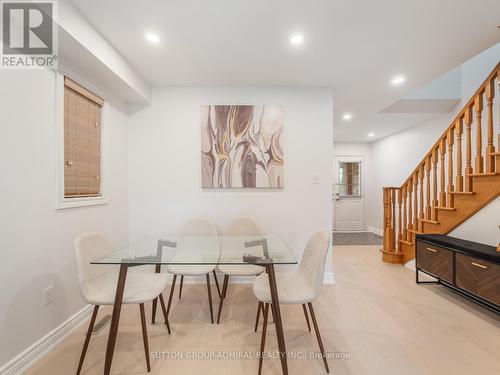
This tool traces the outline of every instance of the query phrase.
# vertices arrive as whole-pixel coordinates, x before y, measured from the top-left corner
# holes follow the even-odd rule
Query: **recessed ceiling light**
[[[156,44],[159,43],[160,39],[158,35],[151,33],[147,33],[146,32],[145,37],[149,42]]]
[[[373,133],[369,133],[368,136],[369,137],[371,138],[375,136],[375,134]]]
[[[391,84],[394,86],[399,86],[405,83],[406,81],[406,77],[403,75],[397,75],[399,76],[394,76],[391,80]]]
[[[294,45],[300,45],[304,42],[304,38],[302,34],[298,34],[292,34],[290,38],[290,43]]]
[[[344,113],[342,117],[344,121],[345,120],[351,120],[352,118],[352,114],[350,113]]]

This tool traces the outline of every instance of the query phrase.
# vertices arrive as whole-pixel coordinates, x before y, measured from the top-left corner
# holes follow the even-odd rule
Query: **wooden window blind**
[[[86,197],[101,196],[101,116],[103,100],[98,96],[65,76],[64,86],[64,192],[65,198]]]

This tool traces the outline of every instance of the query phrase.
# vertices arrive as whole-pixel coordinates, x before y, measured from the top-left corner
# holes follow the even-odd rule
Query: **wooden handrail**
[[[420,168],[421,164],[425,162],[426,158],[430,156],[435,148],[438,147],[443,138],[445,138],[450,130],[460,118],[465,116],[466,109],[472,107],[473,107],[476,97],[485,92],[487,83],[496,78],[500,76],[500,61],[496,66],[480,86],[472,96],[463,107],[453,120],[450,125],[443,133],[435,144],[432,146],[430,151],[425,155],[423,159],[402,185],[402,186],[406,185],[413,176]]]
[[[455,194],[474,194],[473,177],[500,174],[500,152],[495,152],[494,137],[495,129],[493,111],[496,91],[495,82],[500,86],[500,61],[496,66],[458,113],[450,124],[400,187],[384,187],[384,246],[382,250],[385,261],[398,263],[402,245],[412,246],[417,233],[429,232],[425,229],[435,230],[439,224],[438,218],[441,211],[455,211]],[[483,127],[486,127],[487,139],[483,143]],[[498,148],[500,151],[500,122],[499,120]],[[500,92],[496,99],[500,99]]]

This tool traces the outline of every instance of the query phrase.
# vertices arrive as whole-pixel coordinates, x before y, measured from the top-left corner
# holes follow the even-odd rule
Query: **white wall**
[[[127,97],[132,98],[134,103],[149,103],[151,98],[151,88],[135,70],[93,26],[80,13],[69,0],[59,0],[58,5],[58,9],[59,39],[60,55],[65,59],[69,58],[73,65],[79,65],[80,69],[89,71],[95,74],[105,67],[110,70],[105,73],[100,75],[99,79],[102,83],[106,82],[110,87],[114,86],[115,95],[119,95],[123,93],[117,92],[119,86],[122,90],[131,91],[135,94],[128,94]],[[95,60],[88,59],[82,50],[88,51]],[[76,45],[65,36],[64,31],[73,38]],[[116,77],[123,85],[117,86]]]
[[[116,244],[126,242],[128,237],[128,138],[127,115],[120,103],[110,102],[108,123],[102,123],[109,128],[109,205],[59,211],[55,210],[56,194],[55,157],[57,148],[55,142],[55,91],[56,73],[44,70],[33,70],[11,71],[1,70],[0,75],[1,130],[0,145],[0,250],[1,254],[0,271],[2,282],[0,293],[0,366],[38,340],[85,306],[79,294],[73,248],[73,239],[79,234],[86,231],[102,231]],[[56,286],[56,301],[48,306],[43,307],[42,290],[50,285]]]
[[[369,211],[369,222],[371,226],[379,229],[383,228],[382,219],[383,206],[382,195],[382,187],[387,186],[400,186],[415,168],[453,120],[457,113],[470,98],[491,71],[500,60],[500,43],[461,65],[460,69],[462,98],[460,104],[450,113],[430,120],[404,131],[372,143],[373,172],[372,184],[369,194],[372,204]],[[500,239],[499,223],[498,218],[493,219],[492,212],[499,208],[500,204],[497,200],[454,231],[449,234],[465,238],[478,238],[481,242],[497,246],[496,245]],[[483,149],[485,145],[487,129],[483,121]],[[494,116],[498,115],[498,100],[495,101]],[[497,117],[494,124],[498,124]],[[474,145],[475,134],[472,143]]]
[[[498,198],[485,207],[475,215],[451,232],[450,235],[455,237],[486,244],[493,246],[497,246],[500,242],[500,198]]]
[[[364,156],[369,157],[371,154],[371,143],[365,142],[334,142],[333,146],[334,150],[334,155],[337,156],[347,155],[348,156]]]
[[[381,231],[383,227],[383,208],[382,189],[386,186],[401,186],[445,130],[453,119],[455,113],[443,115],[422,124],[372,143],[372,164],[373,168],[371,186],[368,194],[370,202],[368,217],[369,226],[376,228]]]
[[[161,233],[179,233],[183,224],[189,219],[199,217],[213,218],[222,232],[232,218],[243,215],[255,218],[264,231],[281,235],[299,256],[307,240],[313,231],[323,228],[331,233],[332,149],[332,91],[327,89],[247,88],[154,88],[152,105],[144,109],[138,109],[130,118],[130,229],[132,238]],[[283,191],[255,190],[203,190],[201,186],[200,157],[200,104],[265,104],[284,105],[284,151],[285,155],[284,176],[285,182]],[[315,185],[312,180],[314,174],[320,175],[320,183]]]

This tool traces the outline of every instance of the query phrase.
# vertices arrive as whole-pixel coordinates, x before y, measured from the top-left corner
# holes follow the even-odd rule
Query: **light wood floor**
[[[317,317],[327,352],[349,353],[349,359],[329,361],[333,374],[396,374],[400,375],[447,374],[500,374],[500,317],[473,304],[441,286],[416,286],[413,271],[406,268],[381,263],[378,247],[371,246],[335,247],[333,259],[337,285],[324,286],[319,300],[315,304]],[[151,351],[180,352],[257,352],[261,334],[253,332],[256,304],[250,286],[230,285],[226,304],[220,326],[209,324],[206,290],[202,285],[185,286],[182,300],[176,300],[171,313],[172,335],[168,336],[162,324],[148,325]],[[126,306],[123,312],[111,374],[146,374],[138,307]],[[257,374],[257,359],[152,359],[152,374]],[[74,374],[84,339],[83,333],[86,327],[82,327],[27,373],[41,375]],[[314,333],[308,333],[301,307],[283,306],[282,310],[288,351],[318,351]],[[92,338],[82,374],[102,374],[107,333],[105,329]],[[324,374],[324,367],[320,359],[289,359],[290,374]],[[263,374],[280,374],[279,359],[265,359]],[[277,347],[274,326],[269,327],[267,348],[274,351]]]

